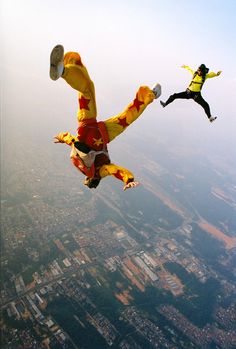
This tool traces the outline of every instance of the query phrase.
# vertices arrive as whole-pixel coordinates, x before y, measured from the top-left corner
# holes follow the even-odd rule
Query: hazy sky
[[[3,121],[3,126],[7,125],[9,118],[20,124],[27,126],[27,121],[48,131],[48,138],[60,131],[73,131],[76,127],[75,113],[77,108],[76,92],[70,89],[61,78],[57,83],[49,80],[49,57],[52,47],[59,43],[64,45],[66,51],[77,51],[81,53],[83,61],[95,83],[99,118],[103,119],[118,113],[132,100],[138,86],[143,84],[152,86],[156,82],[161,82],[164,101],[171,93],[185,90],[191,78],[190,74],[180,67],[184,63],[196,69],[202,62],[215,72],[222,69],[222,76],[207,80],[202,93],[211,106],[212,114],[218,116],[218,120],[210,126],[203,111],[199,106],[189,101],[177,101],[167,108],[163,110],[158,101],[151,105],[146,112],[148,120],[154,123],[154,128],[166,122],[172,127],[171,120],[180,124],[188,122],[189,132],[195,132],[195,128],[217,134],[228,132],[232,136],[236,128],[236,47],[235,43],[236,21],[236,0],[142,0],[91,0],[87,1],[75,0],[1,0],[1,31],[3,46],[1,50],[1,71],[2,88],[1,92]],[[146,120],[142,119],[135,127],[141,127]]]

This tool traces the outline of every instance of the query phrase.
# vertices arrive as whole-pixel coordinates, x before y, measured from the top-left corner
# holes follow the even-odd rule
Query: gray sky
[[[158,124],[168,124],[166,132],[178,136],[179,132],[188,132],[188,136],[202,135],[217,144],[227,138],[235,145],[236,120],[235,116],[236,102],[235,32],[236,14],[236,0],[201,0],[197,1],[181,0],[121,0],[117,1],[105,0],[92,0],[88,1],[74,0],[1,0],[1,21],[3,45],[1,52],[1,103],[3,132],[8,138],[8,123],[17,124],[22,130],[22,136],[37,129],[35,136],[40,136],[42,129],[50,142],[54,134],[63,131],[75,132],[77,103],[76,93],[61,79],[55,83],[49,79],[49,57],[52,47],[59,43],[65,47],[65,51],[79,51],[95,84],[99,119],[104,119],[120,112],[132,100],[139,85],[145,84],[151,86],[156,82],[160,82],[162,86],[162,97],[165,101],[171,93],[185,90],[192,77],[186,70],[181,68],[182,63],[189,65],[194,69],[203,62],[213,71],[223,70],[221,76],[207,80],[202,93],[211,106],[212,114],[218,116],[218,120],[213,124],[208,123],[203,110],[196,104],[191,101],[176,101],[166,109],[162,109],[158,101],[152,104],[145,112],[145,116],[135,123],[134,130],[144,129],[148,138],[148,132],[158,132]]]

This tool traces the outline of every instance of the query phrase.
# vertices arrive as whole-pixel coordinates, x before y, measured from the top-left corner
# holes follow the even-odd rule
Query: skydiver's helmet
[[[97,178],[92,178],[86,177],[85,182],[84,180],[84,185],[88,186],[90,189],[95,188],[99,185],[101,179]]]
[[[204,75],[205,75],[209,72],[209,68],[206,67],[205,64],[201,64],[198,68],[202,73]]]

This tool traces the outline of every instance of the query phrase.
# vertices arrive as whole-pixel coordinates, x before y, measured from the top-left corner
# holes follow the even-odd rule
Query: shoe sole
[[[63,62],[64,54],[64,48],[62,45],[58,45],[53,48],[53,49],[50,56],[50,77],[52,80],[56,80],[60,77],[58,73],[58,67],[59,63]]]
[[[210,120],[211,123],[215,121],[217,118],[216,116],[214,119]]]
[[[160,84],[156,84],[152,89],[152,91],[153,91],[155,95],[155,99],[158,99],[161,95],[161,91],[162,93],[161,89],[161,85]]]

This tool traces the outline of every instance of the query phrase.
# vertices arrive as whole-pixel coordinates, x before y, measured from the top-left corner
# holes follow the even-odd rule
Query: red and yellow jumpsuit
[[[62,77],[72,88],[78,91],[78,101],[79,105],[77,117],[78,121],[77,137],[67,132],[58,134],[55,138],[60,142],[68,144],[73,149],[75,142],[80,142],[85,144],[91,149],[100,152],[96,155],[94,163],[94,170],[90,173],[78,165],[75,152],[71,151],[71,160],[78,169],[89,178],[99,180],[109,175],[113,176],[127,184],[134,181],[134,175],[128,170],[115,164],[110,162],[107,150],[107,144],[117,137],[120,134],[134,121],[140,116],[145,109],[155,98],[153,91],[148,86],[141,86],[137,91],[135,99],[126,108],[123,112],[104,121],[97,122],[96,118],[97,114],[95,91],[94,85],[88,73],[86,68],[83,64],[80,55],[75,52],[67,52],[64,57],[64,71]]]

